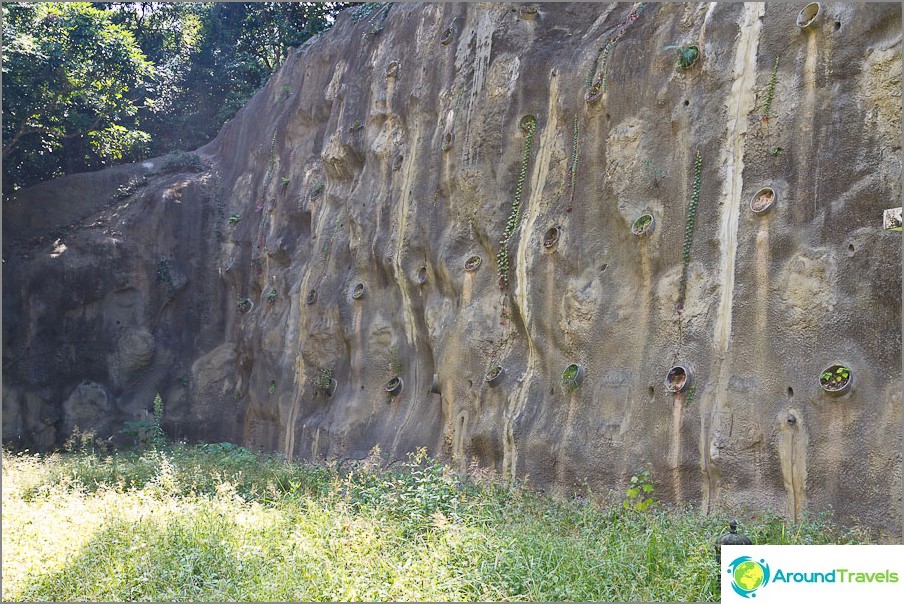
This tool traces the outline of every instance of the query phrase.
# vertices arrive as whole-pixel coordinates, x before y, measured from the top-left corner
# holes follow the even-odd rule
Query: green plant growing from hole
[[[290,184],[291,180],[290,178],[286,177],[282,177],[281,179],[281,183],[284,187]]]
[[[276,382],[275,380],[271,380],[270,385],[269,383],[268,391],[271,395],[275,393],[276,389]]]
[[[783,151],[783,147],[775,147],[770,150],[770,155],[774,156],[772,157],[777,157],[781,155]]]
[[[525,115],[521,120],[519,125],[526,134],[521,168],[511,211],[502,237],[499,242],[500,246],[497,256],[498,286],[501,291],[508,285],[509,258],[507,245],[510,239],[520,225],[521,211],[521,199],[528,166],[531,154],[532,139],[536,129],[536,117],[532,115]]]
[[[850,369],[844,366],[839,366],[834,368],[834,370],[831,368],[820,375],[820,382],[823,387],[829,390],[839,390],[846,384],[850,377]]]
[[[632,476],[630,480],[630,485],[625,494],[625,498],[622,504],[624,509],[636,512],[643,512],[649,508],[655,503],[654,492],[654,486],[649,468],[644,470]]]
[[[576,390],[578,386],[578,382],[577,380],[579,372],[579,368],[577,364],[571,363],[563,372],[561,378],[562,386],[568,391],[572,391]]]
[[[695,63],[699,56],[699,48],[695,45],[682,45],[680,46],[668,46],[667,49],[676,49],[677,54],[676,63],[676,67],[682,70],[687,70]]]
[[[239,222],[241,218],[238,214],[231,214],[228,219],[228,224],[229,222],[230,226],[234,226]]]
[[[188,387],[190,384],[190,376],[187,374],[182,374],[178,379],[183,386]]]
[[[237,295],[236,300],[236,305],[238,310],[244,313],[250,311],[253,306],[252,301],[248,298]]]
[[[271,303],[275,301],[276,300],[278,296],[278,291],[274,288],[268,292],[267,296],[267,301]]]

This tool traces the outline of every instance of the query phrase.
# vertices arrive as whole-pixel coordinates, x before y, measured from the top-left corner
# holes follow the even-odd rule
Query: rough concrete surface
[[[515,4],[399,4],[356,20],[348,9],[327,34],[295,51],[264,88],[199,153],[208,167],[203,172],[161,173],[160,160],[37,184],[3,205],[3,435],[5,441],[42,449],[58,445],[75,426],[115,435],[124,423],[147,418],[158,390],[165,401],[164,427],[170,436],[235,442],[298,459],[365,456],[375,444],[396,458],[422,445],[463,471],[472,461],[560,494],[585,488],[623,492],[630,476],[648,464],[661,499],[698,502],[703,510],[746,504],[788,514],[825,510],[900,535],[901,473],[901,234],[881,229],[883,209],[901,205],[901,6],[890,4],[824,4],[813,26],[804,30],[795,23],[802,4],[540,4],[533,19]],[[834,362],[851,368],[851,389],[839,397],[822,391],[818,376]],[[689,388],[677,394],[666,391],[666,375],[675,364],[690,371]],[[772,207],[757,215],[748,203],[766,185],[776,193]],[[697,45],[699,57],[687,70],[675,65],[679,45]],[[562,373],[571,362],[583,366],[583,380],[576,388],[563,386]],[[508,285],[500,290],[496,266],[505,239]],[[654,217],[650,231],[636,237],[631,224],[646,211]],[[142,174],[147,182],[123,199],[117,187]],[[387,394],[386,383],[398,373],[402,392]],[[505,369],[493,384],[484,377],[495,363]],[[542,241],[554,225],[560,238],[548,249]],[[474,254],[483,260],[475,272],[463,265]],[[518,127],[524,115],[535,115],[536,127]],[[693,194],[699,152],[699,196]]]

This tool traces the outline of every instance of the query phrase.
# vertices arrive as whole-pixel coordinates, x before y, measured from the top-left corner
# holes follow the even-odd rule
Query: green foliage
[[[775,157],[779,156],[783,152],[783,148],[779,147],[775,147],[770,150],[770,154]]]
[[[779,57],[776,57],[774,67],[771,76],[767,96],[763,109],[763,119],[768,120],[773,99],[777,80],[777,73],[779,65]]]
[[[159,393],[156,393],[153,405],[153,418],[154,416],[151,440],[155,448],[162,448],[166,443],[166,436],[161,424],[164,408],[162,398]]]
[[[742,512],[703,514],[693,508],[652,505],[639,513],[592,494],[557,500],[522,486],[501,486],[479,468],[472,468],[472,479],[464,479],[420,450],[390,470],[378,450],[362,461],[338,465],[288,463],[278,455],[261,455],[231,443],[189,445],[176,443],[158,451],[78,452],[44,456],[3,452],[3,601],[550,601],[719,601],[718,574],[712,547],[736,513],[746,534],[757,544],[875,543],[864,529],[846,530],[822,516],[804,516],[796,524],[770,513]]]
[[[273,288],[268,292],[266,297],[268,302],[272,303],[273,302],[277,299],[278,295],[277,289]]]
[[[520,225],[521,211],[521,199],[529,161],[531,154],[532,141],[536,128],[537,118],[532,115],[525,115],[520,122],[520,127],[526,133],[521,167],[511,211],[504,230],[503,235],[499,242],[500,248],[497,254],[498,285],[500,289],[504,289],[508,283],[509,260],[508,251],[508,242]]]
[[[587,90],[586,101],[591,102],[598,100],[607,89],[607,82],[609,70],[609,56],[618,42],[622,38],[629,28],[639,17],[643,11],[646,3],[638,3],[636,7],[616,28],[614,34],[608,38],[607,43],[599,48],[595,57],[592,67],[585,84]]]
[[[695,383],[691,385],[691,386],[686,397],[685,403],[684,403],[686,407],[689,407],[692,403],[694,399],[695,393],[696,395],[697,384]]]
[[[147,184],[148,180],[146,176],[142,175],[132,177],[126,184],[119,186],[115,195],[116,199],[124,199],[132,195]]]
[[[691,67],[699,56],[699,48],[694,45],[682,45],[677,48],[677,54],[676,65],[680,70],[685,70]]]
[[[393,377],[397,377],[401,375],[402,367],[398,354],[398,350],[393,347],[390,352],[391,354],[391,358],[390,365]]]
[[[633,475],[630,480],[630,486],[626,491],[624,500],[622,504],[624,509],[635,512],[644,512],[655,503],[654,494],[654,487],[649,469],[645,469],[638,474]]]
[[[63,174],[97,169],[107,165],[159,155],[175,149],[193,149],[209,141],[282,63],[290,51],[331,26],[333,15],[350,4],[338,2],[308,3],[271,2],[201,3],[3,3],[3,193]]]
[[[140,128],[136,115],[144,97],[143,84],[152,76],[154,69],[128,30],[113,22],[108,12],[87,3],[3,3],[3,171],[4,193],[70,171],[98,168],[108,163],[139,158],[147,149],[150,136]]]
[[[228,223],[232,226],[234,226],[239,222],[241,218],[238,214],[231,214],[228,219]]]
[[[276,382],[275,380],[271,380],[270,385],[269,383],[268,391],[271,395],[275,393],[276,389]]]
[[[333,376],[333,369],[331,368],[321,368],[318,373],[313,382],[316,388],[325,392],[331,388]]]
[[[196,153],[181,151],[175,151],[166,155],[161,162],[159,172],[163,174],[177,172],[200,172],[206,169],[203,161]]]
[[[567,210],[569,212],[573,210],[574,197],[576,188],[577,170],[578,154],[579,132],[578,115],[576,114],[573,120],[573,132],[572,151],[570,173],[570,184],[571,188],[570,195],[570,201]]]
[[[679,307],[683,307],[686,291],[687,274],[696,216],[696,211],[700,193],[702,165],[702,154],[697,150],[695,160],[695,173],[692,198],[688,208],[688,214],[686,224],[684,243],[682,253],[682,260],[683,264],[681,278],[679,286],[679,298],[678,303]]]

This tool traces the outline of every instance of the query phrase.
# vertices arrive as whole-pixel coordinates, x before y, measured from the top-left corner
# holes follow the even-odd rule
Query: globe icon
[[[735,583],[745,591],[752,592],[762,585],[764,581],[764,573],[762,567],[757,563],[751,560],[747,560],[738,565],[734,570],[733,578]]]

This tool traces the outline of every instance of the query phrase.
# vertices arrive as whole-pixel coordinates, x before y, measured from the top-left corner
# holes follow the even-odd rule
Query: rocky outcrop
[[[579,487],[622,491],[631,475],[649,464],[660,498],[698,502],[706,510],[729,504],[760,506],[788,514],[831,509],[900,536],[901,471],[901,235],[882,229],[882,210],[898,204],[901,173],[901,11],[896,5],[824,4],[810,28],[797,26],[798,6],[774,4],[539,4],[535,13],[514,4],[394,4],[389,11],[347,10],[328,34],[297,51],[213,142],[198,151],[204,171],[167,172],[159,160],[45,182],[4,203],[4,440],[42,448],[58,444],[75,425],[109,434],[150,414],[155,391],[165,399],[164,427],[170,435],[237,442],[295,458],[362,457],[376,444],[395,457],[423,445],[464,471],[471,460],[560,493]],[[820,375],[834,363],[850,369],[849,388],[837,397],[820,388]],[[685,368],[684,390],[670,393],[665,378],[676,365]],[[766,186],[770,208],[757,214],[749,206]],[[653,220],[638,236],[631,228],[644,213]],[[562,380],[569,364],[581,366],[575,381]],[[492,382],[485,377],[498,364],[504,371]]]

